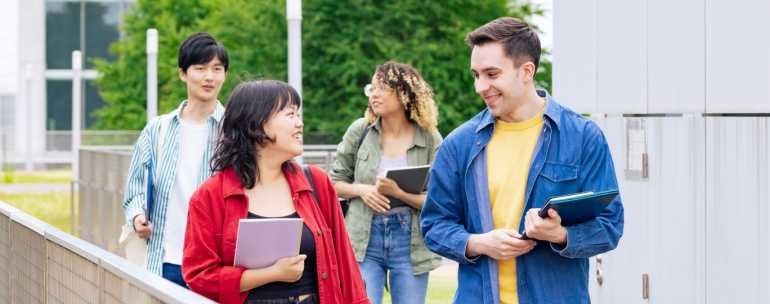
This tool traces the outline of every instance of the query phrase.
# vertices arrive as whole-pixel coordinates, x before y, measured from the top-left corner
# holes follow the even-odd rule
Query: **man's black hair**
[[[186,73],[188,68],[192,65],[199,64],[205,64],[217,57],[224,67],[227,72],[229,63],[227,51],[222,44],[218,42],[209,34],[205,32],[199,32],[191,35],[183,42],[179,49],[178,62],[178,66],[182,71]]]

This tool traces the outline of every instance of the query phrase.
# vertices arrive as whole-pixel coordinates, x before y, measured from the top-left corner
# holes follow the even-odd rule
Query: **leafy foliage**
[[[159,31],[158,84],[159,114],[173,110],[187,96],[184,84],[179,78],[177,64],[178,47],[185,38],[194,32],[208,31],[228,48],[230,66],[227,79],[220,94],[220,99],[224,102],[231,89],[241,80],[255,78],[286,79],[286,27],[282,1],[212,0],[200,2],[164,0],[139,0],[125,17],[122,39],[111,46],[111,51],[117,54],[117,60],[110,62],[98,60],[94,63],[103,76],[96,81],[106,106],[95,113],[98,119],[97,129],[141,129],[146,122],[146,57],[145,52],[146,30],[154,27]]]
[[[336,143],[352,121],[363,114],[367,102],[361,88],[370,81],[375,66],[390,59],[415,65],[434,89],[439,109],[439,127],[443,135],[480,111],[484,105],[473,90],[473,81],[469,68],[469,49],[463,39],[469,31],[495,18],[506,15],[524,18],[540,13],[536,7],[515,1],[495,0],[457,0],[435,1],[411,0],[380,1],[370,0],[305,0],[303,4],[303,86],[306,135],[310,143]],[[285,1],[214,0],[194,2],[165,0],[140,0],[125,18],[123,38],[111,47],[118,56],[115,62],[97,61],[96,66],[103,76],[97,83],[107,106],[97,112],[99,129],[140,129],[145,122],[145,30],[154,26],[159,32],[159,86],[160,112],[171,111],[186,95],[184,86],[178,79],[176,64],[177,47],[186,36],[195,31],[209,31],[227,47],[230,57],[230,70],[220,98],[224,101],[234,85],[243,79],[260,78],[286,79],[286,36]],[[538,84],[550,90],[550,62],[544,61],[538,74]]]

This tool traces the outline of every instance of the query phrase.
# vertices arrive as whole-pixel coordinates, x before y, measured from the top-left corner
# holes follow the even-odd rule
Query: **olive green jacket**
[[[350,183],[375,184],[377,170],[380,164],[382,152],[381,141],[381,126],[379,117],[372,125],[356,154],[356,147],[365,129],[369,126],[364,118],[360,118],[351,124],[337,148],[336,158],[329,172],[332,180]],[[347,229],[358,262],[363,262],[369,241],[372,220],[375,213],[371,208],[364,203],[360,197],[351,198],[346,220]],[[421,274],[437,268],[441,263],[441,258],[427,249],[422,239],[419,222],[420,210],[412,209],[411,238],[411,263],[414,274]],[[413,123],[415,132],[412,146],[407,151],[407,162],[409,166],[427,165],[432,163],[442,139],[441,135],[436,131],[430,132]]]

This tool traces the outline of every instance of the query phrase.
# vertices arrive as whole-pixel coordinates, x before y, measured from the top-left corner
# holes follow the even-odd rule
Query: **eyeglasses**
[[[380,91],[383,92],[388,92],[393,90],[393,89],[387,86],[382,86],[378,85],[376,86],[370,83],[366,84],[363,90],[366,97],[371,97],[373,94],[375,89]]]

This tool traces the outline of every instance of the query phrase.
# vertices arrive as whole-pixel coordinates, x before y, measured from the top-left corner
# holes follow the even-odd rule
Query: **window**
[[[126,4],[119,2],[98,3],[92,2],[85,3],[85,48],[84,56],[88,59],[84,60],[85,68],[89,69],[94,68],[91,58],[99,58],[114,59],[114,57],[109,51],[109,45],[120,38],[119,29],[122,14]]]
[[[93,59],[97,58],[114,59],[113,55],[109,53],[109,45],[120,38],[119,30],[123,14],[135,1],[123,0],[46,0],[46,62],[48,71],[57,70],[64,72],[71,71],[71,58],[73,50],[81,50],[84,56],[83,67],[87,71],[94,68]],[[46,81],[47,93],[47,109],[46,124],[47,130],[53,131],[60,130],[71,130],[72,88],[72,76],[60,76],[69,74],[57,72],[56,76],[49,76]],[[101,107],[104,103],[92,81],[94,77],[85,76],[83,91],[83,128],[90,128],[95,122],[92,113]]]
[[[47,69],[71,69],[71,55],[72,51],[80,48],[80,15],[81,3],[77,2],[46,1],[46,59]]]
[[[47,113],[46,122],[46,126],[47,130],[71,130],[72,106],[72,80],[46,80],[46,91],[47,95],[46,104]]]

